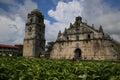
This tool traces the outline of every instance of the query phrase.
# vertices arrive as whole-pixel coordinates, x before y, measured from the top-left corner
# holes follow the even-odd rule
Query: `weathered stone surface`
[[[61,34],[61,30],[58,34],[58,37],[51,53],[51,58],[59,59],[63,58],[64,59],[70,59],[77,58],[93,60],[115,60],[119,59],[119,54],[114,50],[112,45],[113,45],[112,41],[113,41],[110,37],[110,36],[104,33],[101,25],[99,30],[94,29],[94,27],[92,26],[87,25],[86,23],[82,22],[82,18],[79,16],[77,16],[75,21],[74,24],[70,24],[70,27],[67,29],[62,33]]]
[[[30,11],[32,12],[28,14],[28,17],[26,25],[26,29],[24,41],[23,54],[24,57],[39,57],[41,53],[45,50],[45,30],[44,17],[40,11],[36,9],[32,11]]]

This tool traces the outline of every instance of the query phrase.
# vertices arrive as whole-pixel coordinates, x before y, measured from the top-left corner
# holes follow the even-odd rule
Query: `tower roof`
[[[31,11],[32,12],[28,14],[28,18],[29,17],[34,15],[43,16],[39,9],[35,9]]]
[[[40,12],[40,10],[38,9],[34,9],[34,10],[30,12]]]

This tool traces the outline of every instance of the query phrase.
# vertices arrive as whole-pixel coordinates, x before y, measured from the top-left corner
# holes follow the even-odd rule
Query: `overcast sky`
[[[105,33],[110,34],[111,37],[120,42],[120,5],[120,0],[0,0],[0,44],[23,44],[23,42],[25,31],[25,24],[27,16],[27,14],[33,10],[34,9],[39,9],[43,14],[45,18],[46,31],[45,36],[46,34],[46,40],[49,41],[55,41],[57,37],[58,31],[60,30],[63,32],[64,29],[69,27],[69,24],[74,22],[76,16],[82,16],[83,18],[83,22],[86,22],[87,20],[87,24],[91,25],[94,24],[96,29],[98,29],[100,25],[102,25]]]

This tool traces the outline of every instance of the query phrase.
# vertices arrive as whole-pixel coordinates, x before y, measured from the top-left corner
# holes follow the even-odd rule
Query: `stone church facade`
[[[45,30],[44,17],[40,11],[36,9],[32,11],[30,11],[32,12],[28,14],[26,25],[25,34],[24,42],[23,51],[23,56],[26,57],[40,57],[40,55],[44,50],[45,52]]]
[[[97,30],[93,27],[95,26],[90,26],[83,22],[82,21],[82,17],[78,16],[77,18],[76,16],[75,22],[72,24],[71,22],[69,27],[67,30],[66,27],[63,33],[60,32],[62,31],[59,31],[57,39],[53,47],[53,51],[52,49],[50,57],[54,59],[74,59],[72,58],[87,60],[117,60],[119,57],[119,53],[118,55],[117,51],[112,47],[117,46],[113,44],[113,40],[109,35],[105,34],[102,28],[102,26],[100,26],[99,30]]]

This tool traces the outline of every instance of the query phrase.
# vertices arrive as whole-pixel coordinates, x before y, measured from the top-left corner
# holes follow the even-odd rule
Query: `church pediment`
[[[82,22],[82,19],[79,15],[77,18],[76,16],[75,22],[72,24],[71,22],[69,27],[67,30],[66,27],[63,33],[60,32],[58,35],[57,41],[60,41],[58,40],[62,41],[66,41],[67,39],[67,41],[74,40],[80,40],[95,39],[99,39],[104,37],[104,33],[101,25],[99,30],[96,29],[92,26],[90,26],[86,23]]]
[[[75,24],[70,23],[70,25],[68,29],[65,29],[64,33],[62,34],[69,34],[67,35],[72,34],[70,35],[74,34],[78,34],[91,33],[95,33],[96,34],[100,32],[97,30],[92,26],[90,26],[85,23],[81,21],[81,17],[77,16],[79,17],[75,17],[77,18],[75,22],[73,23]]]

